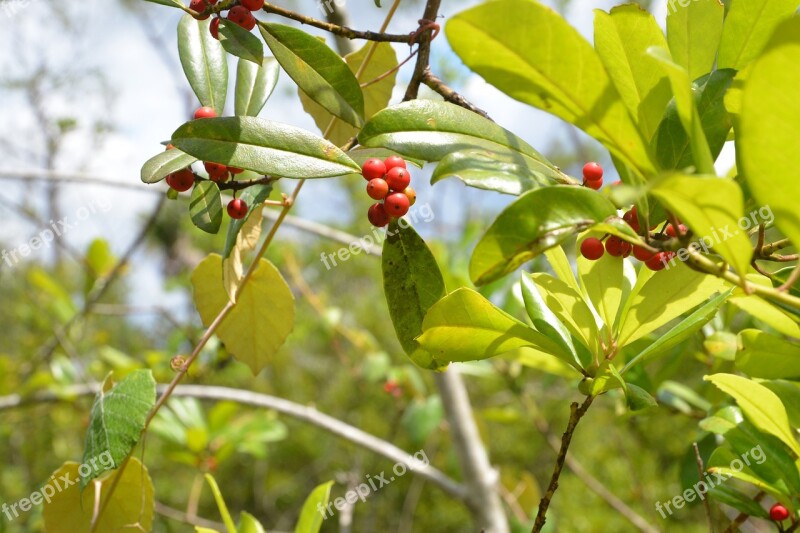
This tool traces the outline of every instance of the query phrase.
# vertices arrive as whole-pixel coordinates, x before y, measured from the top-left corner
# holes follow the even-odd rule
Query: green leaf
[[[183,125],[172,135],[172,141],[175,146],[204,160],[253,171],[259,174],[291,178],[325,178],[360,172],[360,167],[338,148],[325,140],[299,128],[255,117],[227,117],[196,120]]]
[[[718,70],[693,82],[693,94],[700,122],[708,143],[712,158],[716,161],[725,143],[732,126],[732,119],[726,108],[726,97],[736,74],[733,70]],[[674,100],[668,107],[652,141],[652,145],[660,166],[665,170],[684,169],[692,165],[694,160],[690,139],[682,126]]]
[[[786,411],[778,396],[767,388],[749,379],[730,374],[717,374],[704,377],[704,380],[711,382],[724,392],[733,397],[744,413],[753,424],[761,430],[780,439],[794,452],[795,456],[800,456],[800,448],[793,431],[790,427]]]
[[[724,290],[726,286],[725,282],[713,276],[695,271],[680,263],[654,275],[643,285],[639,291],[632,294],[628,310],[621,317],[618,338],[618,345],[623,346],[639,339],[702,303],[715,293]]]
[[[673,2],[668,10],[667,23],[667,34],[670,52],[676,63],[685,68],[689,75],[690,79],[695,79],[712,71],[723,29],[724,5],[720,0],[695,0],[687,2]]]
[[[500,0],[481,4],[451,18],[445,28],[449,43],[466,65],[493,85],[513,98],[551,113],[584,130],[642,176],[649,176],[654,173],[647,146],[592,46],[565,20],[553,10],[539,3],[528,0]]]
[[[796,17],[781,24],[768,44],[762,56],[754,62],[744,89],[740,121],[740,128],[737,132],[737,156],[748,187],[759,205],[769,207],[774,215],[776,227],[795,244],[800,243],[800,212],[797,208],[797,200],[800,196],[800,181],[796,176],[800,163],[800,99],[791,97],[800,85],[800,70],[796,68],[800,61],[800,18]]]
[[[753,377],[768,379],[800,379],[800,346],[795,342],[791,342],[758,330],[750,329],[739,332],[741,348],[736,357],[736,368]]]
[[[319,507],[326,508],[329,501],[331,488],[334,482],[330,481],[316,487],[308,497],[304,503],[297,525],[295,526],[294,533],[318,533],[322,525],[323,517],[318,510]]]
[[[280,69],[278,64],[273,57],[263,57],[261,65],[245,60],[238,61],[235,96],[235,115],[240,116],[257,116],[260,112],[271,95],[278,81]]]
[[[309,97],[334,115],[355,126],[361,126],[364,121],[364,98],[358,81],[339,55],[332,50],[323,42],[301,30],[289,26],[273,23],[259,23],[259,28],[265,41],[284,70]]]
[[[621,372],[623,374],[637,363],[652,359],[676,346],[697,332],[715,316],[719,308],[732,291],[728,290],[719,294],[705,303],[664,334],[658,336],[656,340],[651,343],[627,363]]]
[[[780,308],[773,305],[768,301],[756,295],[746,295],[739,289],[729,300],[730,303],[766,324],[771,328],[785,335],[795,338],[800,338],[800,320],[793,315],[786,312]],[[771,286],[771,282],[767,281],[767,286]]]
[[[694,163],[699,173],[715,174],[714,161],[704,132],[695,101],[690,78],[686,69],[673,61],[668,51],[662,48],[654,47],[649,50],[649,54],[656,59],[667,74],[671,85],[678,117],[683,128],[689,138]],[[715,0],[703,0],[707,1],[717,1]]]
[[[757,502],[750,497],[741,492],[726,485],[719,484],[711,488],[707,493],[718,502],[725,504],[749,516],[764,519],[769,519],[769,513]]]
[[[718,68],[730,68],[741,70],[761,53],[771,36],[780,23],[794,14],[800,4],[797,0],[748,0],[732,2],[726,17],[720,45],[717,63]]]
[[[470,361],[486,359],[522,347],[529,347],[561,359],[574,367],[576,366],[571,356],[550,339],[509,315],[495,306],[478,293],[470,289],[461,288],[443,298],[429,309],[422,324],[423,334],[416,339],[420,345],[430,353],[439,367],[452,362]]]
[[[295,316],[295,305],[293,293],[275,266],[265,259],[260,259],[259,264],[247,284],[242,286],[236,304],[215,332],[232,356],[248,365],[255,375],[263,369],[278,351],[293,328]],[[198,265],[191,277],[194,293],[194,302],[205,326],[209,326],[230,300],[221,280],[222,257],[213,253]]]
[[[645,390],[633,384],[628,383],[625,395],[628,407],[632,411],[637,411],[659,406],[656,399]]]
[[[459,179],[469,186],[486,190],[491,190],[506,194],[519,195],[529,190],[552,183],[552,168],[528,158],[521,158],[510,153],[497,152],[473,149],[454,152],[445,156],[436,167],[431,178],[432,184],[450,177]]]
[[[606,327],[601,334],[607,345],[618,314],[623,302],[623,295],[627,292],[625,288],[627,282],[624,275],[624,264],[623,260],[605,253],[598,261],[590,261],[579,255],[577,259],[579,279],[582,293],[586,295]]]
[[[263,46],[261,41],[250,32],[235,23],[223,18],[220,22],[219,27],[219,41],[223,48],[229,53],[242,59],[252,62],[258,66],[261,66],[264,56]]]
[[[414,445],[423,446],[430,435],[440,424],[443,418],[443,408],[440,396],[434,395],[427,398],[416,399],[408,405],[400,421],[402,428]]]
[[[549,248],[558,245],[574,234],[616,215],[616,209],[610,201],[593,191],[585,188],[565,186],[554,186],[527,192],[504,209],[482,237],[474,250],[469,267],[470,276],[475,285],[481,285],[502,277]]]
[[[149,184],[156,183],[164,179],[170,174],[188,167],[198,159],[185,153],[175,148],[158,154],[147,161],[143,166],[141,170],[141,181]]]
[[[650,192],[657,198],[671,211],[691,228],[698,243],[707,251],[709,245],[741,275],[747,274],[753,250],[749,238],[739,227],[739,221],[744,215],[744,203],[743,194],[739,186],[735,181],[722,178],[697,176],[674,175],[657,182]]]
[[[485,150],[516,162],[520,165],[538,169],[542,173],[553,179],[562,180],[567,177],[525,141],[490,120],[456,105],[441,101],[427,100],[413,100],[386,109],[375,114],[359,133],[358,140],[360,144],[369,147],[385,147],[403,155],[428,161],[440,161],[453,152],[472,148]]]
[[[360,49],[344,57],[344,61],[355,76],[360,69],[370,50],[376,45],[370,61],[358,77],[359,82],[368,83],[390,71],[398,65],[396,52],[390,43],[367,43]],[[327,137],[333,144],[342,145],[358,134],[358,129],[343,121],[336,121],[330,131],[329,126],[333,117],[326,109],[315,102],[300,89],[299,94],[304,110],[311,115],[320,131],[329,133]],[[391,98],[397,74],[396,70],[379,81],[362,88],[364,101],[364,112],[367,119],[388,106]]]
[[[540,273],[531,275],[546,305],[570,331],[572,335],[583,343],[592,353],[599,354],[600,350],[599,340],[600,336],[594,314],[580,293],[577,284],[573,286],[566,283],[547,274]]]
[[[580,288],[574,273],[573,274],[572,266],[563,248],[560,245],[547,249],[544,253],[555,275],[564,283],[575,289],[576,292],[580,292]]]
[[[108,502],[107,512],[103,513],[96,525],[98,532],[104,532],[132,530],[131,524],[137,524],[137,529],[144,531],[151,531],[153,526],[154,504],[154,488],[147,468],[135,457],[131,457],[127,466],[121,474],[117,471],[103,479],[99,485],[101,494],[97,494],[98,483],[91,483],[86,490],[74,482],[80,477],[80,465],[74,462],[66,462],[50,476],[49,486],[56,494],[43,504],[44,530],[50,533],[73,533],[77,531],[90,531],[96,502],[101,501]],[[116,488],[108,501],[111,486]],[[68,478],[73,484],[65,486]]]
[[[222,221],[222,204],[220,191],[218,186],[215,182],[206,180],[198,182],[193,189],[190,202],[190,216],[194,225],[203,231],[211,234],[215,234],[219,231]]]
[[[187,14],[183,16],[178,27],[178,46],[180,60],[185,74],[195,94],[202,105],[214,108],[218,115],[222,115],[226,99],[228,82],[227,57],[222,45],[210,33],[209,29],[210,19],[203,21],[196,20]]]
[[[156,384],[150,369],[134,370],[112,388],[112,382],[110,377],[106,379],[96,397],[91,410],[83,458],[84,464],[100,460],[99,468],[95,469],[87,476],[80,476],[80,486],[82,490],[92,480],[120,465],[129,456],[140,439],[146,419],[156,400]]]
[[[269,196],[273,188],[272,184],[250,186],[239,194],[239,198],[246,202],[248,209],[248,213],[244,218],[237,220],[231,219],[228,230],[222,258],[227,259],[236,243],[236,239],[240,231],[255,209],[263,203]]]
[[[255,517],[248,513],[243,511],[240,515],[240,519],[237,530],[237,533],[265,533],[265,530],[263,526]]]
[[[439,366],[430,354],[423,350],[415,339],[422,331],[423,319],[430,308],[445,295],[445,287],[443,279],[435,258],[424,241],[405,220],[394,220],[389,225],[383,247],[382,262],[384,289],[392,322],[399,341],[408,356],[417,364],[425,368],[435,368]]]
[[[534,281],[528,273],[521,272],[521,290],[527,313],[535,329],[562,347],[565,352],[571,354],[576,364],[583,366],[578,357],[569,331],[554,313],[547,306]]]
[[[626,4],[612,8],[610,15],[600,10],[595,10],[595,48],[631,116],[636,118],[638,127],[645,139],[651,139],[657,128],[667,104],[672,96],[668,79],[654,59],[645,53],[650,46],[667,47],[667,42],[661,29],[651,14],[637,4]]]
[[[211,474],[206,473],[204,477],[210,488],[213,495],[219,511],[227,530],[227,533],[237,533],[236,527],[234,523],[217,483]]]

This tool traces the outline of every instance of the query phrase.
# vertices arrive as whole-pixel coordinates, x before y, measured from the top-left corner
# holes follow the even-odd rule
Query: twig
[[[470,102],[464,97],[448,86],[443,81],[433,74],[430,68],[426,67],[422,75],[422,82],[427,86],[440,95],[447,101],[454,104],[474,112],[487,119],[492,120],[487,113]]]
[[[279,7],[269,3],[265,3],[263,10],[268,13],[276,14],[292,20],[324,30],[337,36],[349,39],[361,39],[376,42],[386,42],[409,43],[411,40],[411,36],[407,34],[389,34],[381,32],[364,31],[360,31],[310,17]]]
[[[788,291],[800,278],[800,264],[798,264],[788,277],[786,282],[777,288],[778,291],[783,292]]]
[[[693,442],[692,445],[694,452],[699,478],[701,482],[704,480],[705,467],[703,462],[697,442]],[[703,503],[709,529],[710,533],[714,533],[712,512],[707,498],[703,498]]]
[[[218,386],[178,385],[172,390],[175,396],[221,401],[229,401],[260,408],[269,409],[319,428],[396,463],[404,463],[415,474],[429,481],[451,496],[461,501],[465,501],[467,496],[465,487],[431,465],[423,467],[413,456],[393,444],[309,406],[302,405],[286,399],[250,391]],[[56,392],[50,391],[25,396],[18,394],[0,397],[0,411],[40,403],[63,402],[73,402],[75,397],[94,395],[100,388],[100,384],[68,386]],[[158,385],[158,391],[162,395],[168,390],[168,386]]]
[[[570,405],[571,412],[567,428],[562,436],[561,443],[554,468],[547,491],[541,500],[533,528],[531,533],[537,533],[541,531],[545,524],[546,520],[546,514],[552,499],[558,487],[558,483],[572,438],[577,425],[591,405],[594,399],[594,396],[588,396],[580,406],[575,401]]]
[[[181,523],[213,529],[217,531],[224,531],[226,525],[199,517],[191,517],[186,513],[168,506],[155,500],[154,505],[155,512],[164,517]]]
[[[415,33],[415,38],[419,43],[419,51],[414,72],[407,88],[403,101],[409,101],[417,98],[420,86],[422,82],[425,70],[428,68],[430,59],[430,49],[434,28],[430,28],[417,35]],[[423,17],[420,21],[420,24],[437,20],[441,0],[428,0],[426,6]]]

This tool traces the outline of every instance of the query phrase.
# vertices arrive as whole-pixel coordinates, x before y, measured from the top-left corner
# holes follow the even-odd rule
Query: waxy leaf
[[[501,213],[479,241],[473,253],[469,267],[470,277],[475,284],[481,285],[502,277],[549,248],[559,244],[575,233],[585,230],[616,215],[616,208],[609,200],[589,189],[569,186],[553,186],[527,192],[516,200]]]
[[[739,332],[741,348],[736,357],[736,367],[743,372],[756,378],[773,379],[800,379],[800,346],[795,342],[791,342],[758,330],[750,329]]]
[[[229,53],[242,59],[252,62],[261,67],[264,55],[262,42],[250,32],[235,23],[223,18],[220,22],[219,27],[219,41],[223,48]]]
[[[307,498],[302,508],[299,520],[294,530],[295,533],[318,533],[323,523],[323,516],[318,509],[327,507],[329,501],[331,489],[334,483],[332,480],[316,487]]]
[[[260,65],[243,59],[238,62],[235,95],[235,115],[240,116],[257,116],[264,106],[271,95],[278,81],[280,69],[278,64],[273,57],[263,57]]]
[[[519,195],[529,190],[553,183],[548,177],[552,175],[552,168],[541,164],[529,158],[521,158],[509,153],[495,152],[487,150],[463,150],[446,155],[437,166],[432,175],[431,180],[432,185],[443,179],[453,177],[459,179],[467,185],[478,189],[491,190],[506,194]]]
[[[284,70],[309,97],[334,115],[348,123],[358,127],[364,123],[364,98],[358,81],[340,56],[317,38],[299,29],[277,23],[259,23],[259,28],[265,41]]]
[[[726,17],[722,35],[717,63],[717,67],[722,69],[727,68],[742,70],[761,53],[774,31],[780,23],[794,14],[800,6],[800,0],[747,0],[732,2]]]
[[[221,194],[218,186],[215,182],[206,180],[196,184],[192,192],[190,203],[190,216],[194,225],[203,231],[214,235],[218,232],[222,222],[222,207]]]
[[[196,20],[187,14],[183,16],[178,27],[178,46],[180,60],[185,74],[195,94],[202,105],[214,108],[218,116],[222,115],[226,99],[228,83],[227,56],[221,44],[210,33],[209,29],[210,19],[203,21]]]
[[[237,236],[247,220],[256,208],[260,206],[269,196],[273,188],[272,184],[264,184],[249,187],[240,193],[238,197],[247,203],[248,209],[247,215],[241,220],[231,219],[228,229],[223,254],[223,258],[228,258],[236,242]]]
[[[151,184],[156,183],[164,179],[170,174],[188,167],[198,159],[177,149],[170,149],[158,154],[147,161],[143,166],[141,170],[141,180],[145,183]]]
[[[299,128],[255,117],[226,117],[196,120],[186,123],[173,133],[172,141],[175,146],[205,161],[209,161],[249,170],[265,175],[293,178],[325,178],[360,172],[360,167],[338,148],[325,140]]]
[[[695,0],[687,2],[674,2],[669,6],[667,20],[667,33],[670,53],[674,60],[688,72],[689,77],[693,80],[710,72],[713,68],[723,29],[723,21],[725,8],[721,0]]]
[[[422,331],[423,319],[430,308],[445,295],[444,280],[434,257],[424,241],[406,221],[395,220],[389,225],[383,247],[382,262],[384,289],[391,318],[399,341],[408,356],[417,364],[425,368],[435,368],[439,366],[430,354],[420,346],[416,339]]]

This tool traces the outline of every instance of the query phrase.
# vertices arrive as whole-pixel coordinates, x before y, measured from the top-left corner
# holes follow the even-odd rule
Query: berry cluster
[[[599,190],[603,184],[603,169],[601,165],[595,162],[589,162],[583,166],[583,185],[595,190]]]
[[[265,4],[265,0],[239,0],[238,5],[231,7],[226,18],[250,32],[256,25],[256,20],[252,13],[261,10]],[[218,0],[191,0],[189,8],[200,13],[196,18],[201,21],[209,18],[209,14],[202,14],[209,8],[217,4]],[[220,17],[216,16],[210,23],[210,33],[215,39],[219,39],[219,33]]]
[[[366,189],[369,196],[373,199],[383,201],[373,204],[368,211],[368,219],[374,226],[381,227],[386,226],[392,218],[402,217],[416,201],[416,192],[409,186],[411,178],[404,159],[398,156],[393,155],[384,160],[373,158],[366,160],[362,167],[362,175],[368,182]]]
[[[605,238],[605,245],[601,239],[593,237],[588,238],[581,242],[580,249],[581,255],[587,259],[594,261],[600,259],[607,251],[611,256],[625,258],[633,253],[634,257],[645,264],[648,268],[654,271],[662,271],[673,258],[675,253],[671,251],[652,252],[645,248],[637,245],[633,245],[614,235]],[[623,219],[636,232],[640,232],[640,225],[637,211],[635,205],[623,215]],[[669,231],[670,225],[666,232],[674,237],[675,230]],[[685,232],[687,228],[681,224],[680,231]]]
[[[195,183],[196,177],[191,168],[187,167],[171,174],[166,177],[166,184],[178,193],[188,191]],[[241,169],[211,162],[203,162],[204,167],[211,181],[218,183],[225,183],[230,179],[231,175],[235,175],[244,171]],[[230,217],[234,219],[242,219],[247,215],[248,209],[247,203],[242,200],[234,198],[227,206],[227,211]],[[194,116],[195,119],[211,118],[218,116],[213,108],[204,106],[196,110]],[[167,150],[173,149],[174,145],[168,144]]]

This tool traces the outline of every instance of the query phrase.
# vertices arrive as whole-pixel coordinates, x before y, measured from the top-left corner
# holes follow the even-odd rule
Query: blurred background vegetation
[[[189,351],[203,329],[191,303],[189,273],[206,254],[221,251],[224,235],[210,237],[193,228],[187,216],[187,198],[160,203],[166,187],[139,185],[138,167],[197,106],[177,64],[174,11],[138,0],[68,3],[43,0],[0,0],[0,17],[6,30],[0,45],[0,183],[0,249],[13,250],[64,217],[74,219],[80,206],[109,205],[109,211],[98,210],[49,248],[37,250],[18,262],[0,262],[0,456],[0,501],[11,503],[32,493],[63,461],[80,460],[91,398],[63,396],[62,401],[7,407],[8,397],[99,381],[112,371],[119,377],[136,368],[151,368],[161,384],[172,379],[171,357]],[[412,366],[398,344],[386,310],[378,257],[361,254],[328,270],[319,259],[344,245],[287,225],[268,254],[294,290],[298,311],[295,330],[270,368],[256,377],[212,341],[190,374],[190,383],[228,386],[260,392],[311,405],[413,453],[423,448],[431,462],[457,480],[461,476],[431,375]],[[159,511],[155,531],[190,531],[185,514],[218,523],[219,516],[201,473],[213,471],[233,512],[248,510],[274,531],[291,531],[305,497],[318,483],[335,479],[334,498],[353,484],[392,468],[390,462],[308,425],[271,413],[229,404],[179,400],[147,436],[144,459],[154,480]],[[697,420],[705,402],[680,383],[696,384],[718,362],[700,341],[681,346],[639,379],[664,405],[634,417],[626,413],[620,397],[606,394],[582,423],[570,452],[578,465],[563,476],[548,518],[549,531],[614,532],[634,529],[609,503],[610,493],[662,530],[707,531],[701,505],[690,505],[664,522],[654,509],[655,502],[666,500],[697,480],[691,443],[698,438]],[[574,381],[526,367],[510,358],[462,366],[484,442],[501,475],[504,501],[518,531],[525,531],[556,458],[551,445],[567,422],[569,402],[579,398]],[[471,532],[468,510],[436,488],[408,473],[355,507],[350,525],[341,512],[324,524],[323,531]],[[469,284],[465,266],[476,237],[510,197],[467,189],[457,182],[426,186],[427,172],[414,172],[421,202],[429,203],[436,218],[417,229],[431,242],[451,289]],[[597,145],[575,130],[474,84],[440,37],[433,52],[437,73],[572,174],[588,159],[605,159]],[[359,236],[371,233],[365,217],[368,202],[357,179],[308,184],[295,214]],[[296,101],[295,88],[284,78],[263,115],[315,129]],[[592,7],[609,8],[612,3],[556,1],[555,6],[590,33]],[[525,315],[512,292],[513,276],[482,291],[520,318]],[[383,13],[366,0],[348,2],[356,28],[377,27]],[[42,527],[40,506],[14,521],[0,520],[0,532],[39,531]],[[395,29],[413,30],[423,2],[404,1]],[[731,312],[715,319],[717,329],[736,329],[742,319]],[[311,0],[280,4],[320,17]],[[443,13],[452,14],[476,2],[445,2]],[[518,115],[520,123],[507,125],[501,118]],[[589,488],[599,482],[608,494]],[[112,184],[97,186],[92,176]]]

